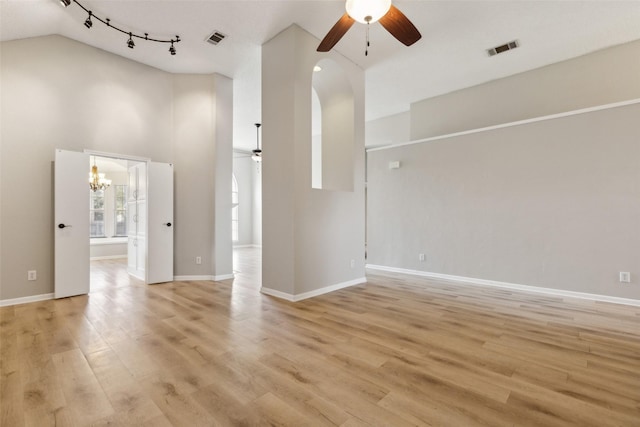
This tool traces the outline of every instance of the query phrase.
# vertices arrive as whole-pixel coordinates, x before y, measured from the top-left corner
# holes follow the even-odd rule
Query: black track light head
[[[94,23],[94,19],[110,28],[111,28],[121,33],[129,36],[126,42],[128,48],[134,49],[136,45],[133,39],[135,37],[148,41],[159,43],[170,43],[169,52],[172,56],[177,54],[175,44],[181,41],[180,37],[176,34],[175,38],[165,39],[158,39],[150,37],[148,33],[144,33],[144,36],[128,31],[111,24],[110,18],[102,18],[96,15],[90,10],[81,4],[79,0],[58,0],[62,6],[67,7],[73,3],[89,15],[84,22],[84,26],[88,29],[92,28]],[[0,0],[1,2],[5,0]]]
[[[91,29],[93,24],[91,19],[92,13],[93,12],[89,11],[89,15],[87,19],[86,19],[84,24],[86,28]]]

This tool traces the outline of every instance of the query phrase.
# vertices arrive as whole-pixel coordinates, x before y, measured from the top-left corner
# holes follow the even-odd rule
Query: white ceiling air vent
[[[489,56],[493,56],[519,47],[519,41],[515,40],[499,46],[493,48],[487,49],[487,52]]]
[[[209,44],[210,43],[214,45],[218,45],[225,37],[226,39],[226,35],[218,31],[214,31],[206,40]]]

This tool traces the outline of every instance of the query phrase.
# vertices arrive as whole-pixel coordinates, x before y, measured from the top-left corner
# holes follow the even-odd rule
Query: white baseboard
[[[263,245],[251,244],[246,244],[244,245],[235,245],[234,244],[233,249],[240,248],[261,248],[262,246]]]
[[[214,276],[210,275],[183,275],[181,276],[174,276],[174,281],[212,281],[214,280]]]
[[[406,274],[437,279],[464,283],[468,283],[473,285],[498,287],[530,292],[559,296],[622,304],[636,306],[640,306],[640,300],[618,297],[564,290],[526,285],[503,282],[459,276],[393,267],[367,264],[365,268],[376,270]]]
[[[232,273],[230,274],[222,275],[212,276],[214,281],[220,281],[224,280],[233,279],[234,278],[234,274]]]
[[[218,276],[210,275],[190,275],[174,276],[174,281],[218,281],[230,279],[234,278],[234,274],[227,274],[225,275],[216,275]]]
[[[0,307],[10,306],[15,305],[28,303],[41,301],[50,300],[54,298],[54,293],[49,293],[45,294],[36,295],[25,297],[10,299],[0,300]]]
[[[102,260],[121,259],[126,259],[127,257],[126,253],[125,255],[114,255],[104,256],[92,257],[91,256],[90,261]]]
[[[364,283],[367,281],[366,277],[356,279],[336,284],[300,294],[295,295],[264,287],[261,287],[261,292],[265,294],[290,301],[295,302],[321,295],[338,290],[348,287]]]

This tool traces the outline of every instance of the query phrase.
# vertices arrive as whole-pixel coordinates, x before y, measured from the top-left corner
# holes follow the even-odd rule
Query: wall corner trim
[[[618,297],[557,289],[518,284],[481,279],[437,273],[386,266],[367,264],[366,269],[398,273],[463,283],[479,286],[488,286],[505,288],[528,292],[539,293],[550,295],[567,297],[635,306],[640,306],[640,300]]]
[[[54,293],[49,293],[47,294],[43,294],[24,297],[11,299],[0,300],[0,307],[16,305],[28,303],[49,300],[54,299]]]
[[[272,296],[292,302],[296,302],[335,291],[367,282],[366,276],[360,278],[343,282],[300,294],[291,294],[272,289],[271,288],[261,287],[261,293]]]
[[[372,152],[397,148],[409,145],[419,144],[471,134],[522,125],[572,116],[632,105],[640,103],[640,99],[629,100],[586,108],[565,112],[505,123],[480,128],[467,130],[448,134],[435,136],[417,140],[366,149],[367,153]]]

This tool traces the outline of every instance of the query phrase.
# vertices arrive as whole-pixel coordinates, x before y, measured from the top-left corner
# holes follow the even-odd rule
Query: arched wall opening
[[[316,64],[320,71],[314,71],[312,82],[312,166],[311,170],[312,178],[312,187],[316,189],[347,191],[354,191],[354,154],[355,138],[354,93],[351,84],[344,71],[338,63],[329,59],[323,59]]]

